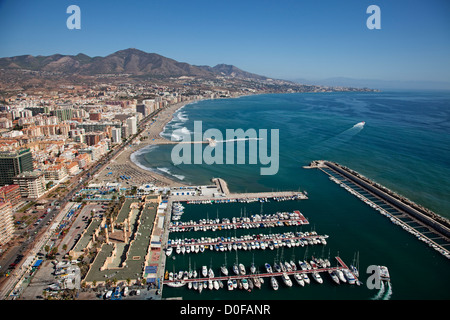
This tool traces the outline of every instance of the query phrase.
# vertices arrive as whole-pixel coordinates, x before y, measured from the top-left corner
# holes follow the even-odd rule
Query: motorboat
[[[293,286],[292,285],[292,282],[288,275],[284,272],[283,271],[282,278],[282,279],[285,285],[289,287]]]
[[[300,286],[304,286],[305,284],[303,278],[300,274],[296,273],[295,275],[294,273],[294,278],[296,281]]]
[[[246,274],[246,270],[244,265],[241,263],[239,265],[239,272],[241,275],[245,275]]]
[[[310,282],[310,280],[306,273],[303,273],[301,274],[303,279],[306,284],[309,284]]]
[[[229,291],[230,291],[234,289],[233,286],[233,281],[230,279],[228,279],[227,283],[227,287]]]
[[[279,286],[277,280],[276,281],[275,277],[272,276],[271,279],[271,285],[274,290],[278,290]]]
[[[313,279],[317,282],[321,284],[323,283],[323,280],[318,272],[313,272],[312,275]]]
[[[333,281],[337,284],[340,284],[339,278],[336,273],[335,270],[329,270],[328,272]]]
[[[380,279],[386,281],[390,281],[390,275],[387,267],[385,266],[378,266],[380,277]]]
[[[225,274],[223,275],[228,276],[228,270],[226,266],[224,264],[222,267],[221,265],[221,270],[222,274]]]
[[[347,281],[347,279],[345,277],[343,272],[341,271],[343,270],[338,269],[336,271],[335,269],[337,276],[338,276],[340,281],[346,283]]]
[[[248,290],[249,288],[249,284],[247,279],[245,278],[244,277],[241,281],[242,283],[243,289]]]
[[[347,269],[343,269],[343,272],[345,277],[348,281],[349,284],[355,284],[356,282],[356,280],[353,274]]]

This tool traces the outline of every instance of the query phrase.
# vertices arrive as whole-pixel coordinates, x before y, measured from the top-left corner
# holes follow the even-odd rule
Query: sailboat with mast
[[[253,255],[253,259],[252,264],[250,268],[250,271],[253,275],[256,271],[256,269],[254,261],[254,253]]]
[[[228,272],[226,258],[226,252],[225,254],[225,261],[223,265],[221,266],[221,270],[222,274],[225,274],[223,275],[228,276]]]
[[[237,275],[239,275],[239,271],[238,254],[236,250],[236,260],[233,266],[233,272]]]
[[[350,266],[350,271],[357,277],[359,277],[359,251],[355,253],[354,256],[352,264]]]

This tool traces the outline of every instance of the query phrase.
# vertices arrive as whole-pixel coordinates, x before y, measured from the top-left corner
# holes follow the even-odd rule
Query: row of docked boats
[[[351,188],[340,181],[333,177],[329,179],[338,184],[349,192],[353,195],[357,197],[368,205],[379,212],[384,216],[390,219],[392,223],[399,226],[409,233],[415,236],[419,240],[424,242],[444,256],[448,259],[450,259],[450,252],[427,237],[403,221],[397,218],[386,210]]]
[[[184,207],[180,202],[176,202],[172,204],[172,212],[171,216],[174,221],[180,220],[180,219],[184,212]]]
[[[231,198],[223,199],[201,200],[190,200],[186,202],[189,204],[203,204],[224,203],[246,203],[259,202],[263,203],[264,202],[269,202],[271,198],[275,201],[283,201],[294,200],[305,199],[305,195],[301,193],[297,193],[289,196],[285,196],[263,197],[251,197]]]
[[[241,264],[232,266],[235,274],[242,277],[236,278],[230,277],[227,270],[225,273],[222,267],[221,272],[227,279],[214,278],[214,273],[212,269],[203,265],[201,273],[203,278],[197,276],[195,271],[191,276],[190,272],[181,271],[176,274],[166,272],[166,279],[171,280],[163,284],[174,287],[180,287],[187,284],[189,289],[197,290],[200,292],[204,289],[217,289],[225,287],[223,281],[226,281],[226,286],[228,290],[241,289],[251,291],[254,287],[261,288],[261,284],[264,283],[264,276],[255,271],[250,274],[246,277],[245,267]],[[355,284],[361,284],[349,270],[345,268],[329,268],[325,271],[319,268],[314,268],[315,262],[299,261],[299,264],[304,272],[293,273],[290,271],[298,271],[293,261],[285,262],[286,270],[275,273],[270,264],[266,263],[265,266],[268,274],[273,273],[275,275],[269,275],[270,279],[270,284],[273,290],[279,290],[278,275],[286,287],[293,287],[293,282],[289,275],[292,275],[296,283],[302,287],[311,282],[307,274],[310,274],[313,280],[321,285],[324,281],[319,272],[326,272],[336,284],[344,283]],[[311,270],[302,268],[307,265],[311,266]],[[283,264],[279,263],[280,271]],[[185,280],[191,279],[190,282]],[[274,264],[274,268],[278,268]]]
[[[167,248],[165,250],[167,256],[169,256],[174,252],[178,254],[193,253],[201,253],[207,250],[225,252],[223,251],[242,250],[273,250],[281,247],[285,247],[289,248],[293,247],[322,244],[326,246],[328,235],[319,235],[314,231],[309,232],[290,232],[271,234],[266,234],[246,235],[239,237],[202,237],[198,239],[169,239]]]
[[[274,214],[255,214],[248,217],[236,217],[230,218],[202,219],[198,221],[177,221],[169,223],[169,231],[172,232],[199,231],[209,231],[236,229],[247,229],[262,228],[282,226],[294,226],[308,224],[308,222],[298,210],[293,212],[278,212]]]

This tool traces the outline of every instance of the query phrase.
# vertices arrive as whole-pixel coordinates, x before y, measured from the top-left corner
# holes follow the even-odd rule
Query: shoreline
[[[161,136],[161,133],[164,132],[166,125],[173,120],[175,113],[186,106],[200,101],[211,100],[216,100],[218,99],[205,98],[201,99],[190,100],[172,104],[161,110],[152,124],[147,124],[145,129],[141,133],[135,140],[134,144],[128,146],[111,160],[108,168],[98,173],[96,179],[107,182],[116,182],[120,175],[131,175],[133,178],[129,184],[138,186],[151,183],[159,187],[175,187],[190,186],[190,184],[185,182],[176,180],[165,175],[156,172],[150,168],[138,164],[132,160],[132,155],[142,149],[167,143],[171,141]],[[243,94],[226,98],[218,98],[221,99],[232,99],[247,96],[258,95],[256,94]],[[140,136],[148,136],[148,138],[142,141],[138,140]],[[108,172],[113,172],[113,175],[108,175]]]
[[[170,105],[164,109],[156,116],[156,120],[152,124],[148,124],[146,127],[136,139],[138,142],[128,146],[119,154],[112,159],[111,159],[109,167],[113,170],[108,171],[121,171],[127,167],[137,177],[139,177],[138,181],[131,181],[131,184],[139,186],[145,183],[152,183],[156,186],[168,187],[177,186],[184,186],[183,182],[178,182],[154,171],[149,169],[145,169],[136,164],[131,158],[132,154],[144,148],[154,145],[164,144],[164,142],[169,141],[159,135],[164,131],[165,126],[172,120],[175,113],[181,108],[188,104],[195,102],[200,100],[194,100],[192,101],[185,101]],[[108,178],[105,174],[105,170],[99,174],[100,180],[104,181]],[[149,137],[143,141],[139,141],[139,137],[144,135]],[[118,174],[113,175],[114,182],[117,178],[117,175],[123,174],[123,172]]]

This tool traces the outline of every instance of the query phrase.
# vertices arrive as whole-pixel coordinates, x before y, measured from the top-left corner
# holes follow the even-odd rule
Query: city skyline
[[[305,79],[313,81],[337,77],[391,81],[413,81],[450,82],[450,39],[449,35],[450,23],[446,18],[450,10],[450,5],[444,1],[360,1],[329,1],[317,3],[302,1],[290,1],[280,4],[273,1],[248,1],[241,3],[231,1],[224,5],[202,1],[187,2],[173,1],[163,3],[149,2],[144,3],[129,1],[125,3],[111,2],[61,1],[56,4],[49,1],[32,2],[7,0],[0,3],[0,33],[3,40],[0,56],[71,54],[83,53],[92,56],[106,56],[121,49],[132,48],[157,53],[169,58],[195,65],[231,64],[249,72],[286,80]],[[69,30],[65,24],[69,15],[65,10],[71,5],[78,5],[81,10],[81,30]],[[365,11],[372,4],[379,5],[381,12],[381,30],[369,30],[365,23],[370,15]]]

